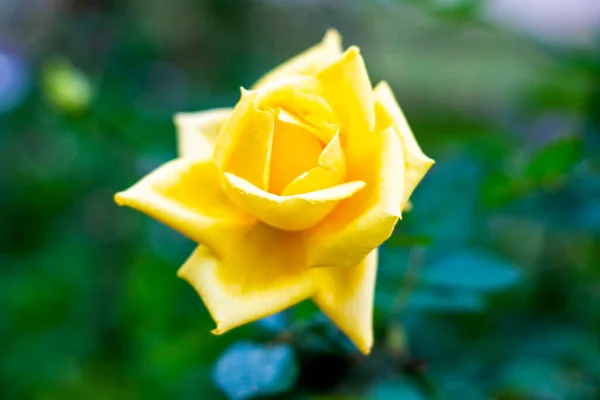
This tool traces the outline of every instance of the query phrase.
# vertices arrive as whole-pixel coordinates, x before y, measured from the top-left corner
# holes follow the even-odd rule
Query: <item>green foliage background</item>
[[[482,18],[482,2],[467,1],[181,0],[6,1],[0,10],[0,399],[122,399],[145,398],[217,399],[257,396],[298,399],[521,399],[600,399],[600,40],[581,45],[552,44],[518,30],[509,30]],[[377,342],[372,356],[365,360],[310,303],[218,337],[209,333],[214,324],[193,289],[174,275],[194,246],[187,239],[135,211],[117,208],[111,196],[175,155],[174,112],[234,105],[241,86],[249,87],[262,73],[319,40],[329,26],[338,27],[347,44],[360,45],[374,83],[386,78],[394,90],[424,150],[438,162],[413,197],[414,207],[382,249],[375,312]]]

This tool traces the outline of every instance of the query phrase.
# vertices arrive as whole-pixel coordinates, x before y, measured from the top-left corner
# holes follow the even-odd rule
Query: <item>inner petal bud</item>
[[[275,194],[281,194],[288,184],[297,177],[317,165],[319,156],[325,147],[320,140],[316,137],[305,127],[301,125],[285,122],[276,117],[275,121],[271,156],[270,177],[268,192]]]

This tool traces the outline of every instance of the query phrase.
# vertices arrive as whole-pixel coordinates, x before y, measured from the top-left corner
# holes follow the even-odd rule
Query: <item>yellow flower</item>
[[[342,51],[339,34],[332,30],[327,33],[321,43],[295,57],[267,74],[249,91],[242,89],[241,99],[233,109],[220,109],[176,115],[179,157],[158,168],[129,189],[114,196],[117,203],[135,208],[170,226],[200,244],[177,273],[197,290],[217,324],[216,335],[281,310],[310,297],[366,355],[373,344],[372,314],[378,248],[390,235],[414,189],[433,163],[420,149],[388,85],[382,81],[373,90],[358,47]]]

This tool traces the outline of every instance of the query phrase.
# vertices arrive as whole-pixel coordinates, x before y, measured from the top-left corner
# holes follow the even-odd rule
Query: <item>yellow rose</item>
[[[135,208],[170,226],[200,244],[177,273],[197,290],[217,324],[213,332],[217,334],[282,310],[309,297],[344,331],[363,353],[369,353],[373,343],[372,314],[378,247],[390,236],[412,192],[433,163],[420,149],[388,85],[383,82],[372,88],[361,54],[356,46],[342,52],[339,34],[332,30],[327,33],[321,43],[288,61],[266,75],[249,91],[242,89],[241,99],[233,109],[220,109],[177,115],[179,157],[154,171],[127,190],[115,196],[117,204]]]

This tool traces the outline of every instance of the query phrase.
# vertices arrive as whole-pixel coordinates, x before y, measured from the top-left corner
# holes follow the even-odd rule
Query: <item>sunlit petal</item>
[[[178,272],[178,275],[189,282],[201,296],[217,325],[214,333],[219,334],[238,326],[280,311],[314,294],[314,287],[306,266],[305,251],[299,233],[283,232],[259,223],[238,240],[234,252],[228,257],[216,259],[205,246],[199,246]]]
[[[178,113],[175,117],[175,121],[178,136],[177,141],[177,145],[179,156],[183,157],[201,159],[211,159],[219,131],[230,116],[233,110],[232,108],[222,108],[190,113]]]
[[[136,209],[164,223],[195,241],[207,245],[216,255],[225,255],[229,250],[232,243],[249,226],[256,220],[231,202],[221,188],[218,171],[212,162],[201,162],[191,159],[178,159],[165,164],[145,177],[129,189],[115,195],[116,202]]]
[[[364,140],[369,138],[369,133],[374,131],[375,123],[373,93],[371,83],[362,57],[357,47],[351,47],[332,64],[318,73],[316,78],[320,81],[322,94],[331,106],[340,120],[341,129],[347,137],[343,140]]]
[[[404,208],[413,191],[424,176],[435,162],[424,154],[418,144],[407,122],[405,117],[394,96],[389,86],[386,82],[380,82],[374,90],[376,106],[377,124],[384,128],[389,125],[393,126],[401,142],[405,159],[404,198],[401,204],[401,208]]]
[[[234,175],[226,173],[223,185],[226,193],[233,202],[267,224],[283,230],[297,231],[306,229],[323,220],[341,201],[354,195],[365,187],[365,183],[360,181],[349,182],[318,191],[290,196],[280,196],[261,190],[247,181]]]
[[[355,344],[360,351],[365,354],[369,353],[373,343],[373,305],[375,284],[377,268],[377,250],[374,250],[356,266],[344,268],[338,267],[312,268],[311,273],[316,289],[313,299],[321,309]]]

